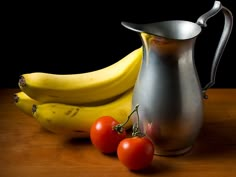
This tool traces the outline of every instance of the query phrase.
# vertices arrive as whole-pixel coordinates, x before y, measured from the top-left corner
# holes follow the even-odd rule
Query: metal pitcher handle
[[[206,23],[208,19],[212,17],[222,10],[222,11],[224,15],[224,26],[222,34],[216,50],[212,65],[211,70],[210,82],[203,88],[203,96],[206,100],[208,97],[206,94],[206,90],[211,87],[215,84],[215,81],[216,73],[219,62],[224,50],[227,43],[232,30],[233,24],[233,16],[230,10],[223,6],[220,1],[215,1],[215,2],[211,10],[199,17],[196,23],[201,26],[204,27],[208,26],[207,25]]]

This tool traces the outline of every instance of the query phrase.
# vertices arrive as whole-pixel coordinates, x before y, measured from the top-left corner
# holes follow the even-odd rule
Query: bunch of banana
[[[142,47],[136,49],[117,62],[105,68],[90,72],[75,74],[61,74],[41,73],[37,72],[22,74],[18,84],[22,92],[15,93],[14,97],[16,106],[22,110],[25,113],[35,118],[41,126],[52,132],[60,134],[76,136],[77,137],[89,137],[90,128],[93,122],[98,118],[102,116],[111,116],[115,118],[120,122],[125,122],[128,116],[131,112],[132,97],[134,85],[138,75],[141,64],[142,56]],[[126,125],[127,130],[132,127],[132,122],[130,121]]]

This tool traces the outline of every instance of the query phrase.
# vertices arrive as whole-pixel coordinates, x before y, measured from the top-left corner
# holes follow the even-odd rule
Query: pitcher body
[[[143,59],[138,78],[134,89],[133,106],[139,104],[139,111],[140,125],[143,132],[152,139],[156,147],[156,153],[160,155],[176,155],[184,152],[190,149],[199,133],[202,123],[203,115],[202,94],[199,81],[194,64],[193,53],[193,47],[195,43],[195,38],[186,40],[172,40],[144,33],[141,33],[141,36],[143,44]],[[133,117],[135,123],[137,117]]]

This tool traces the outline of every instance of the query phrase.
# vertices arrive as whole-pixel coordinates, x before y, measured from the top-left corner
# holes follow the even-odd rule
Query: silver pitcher
[[[196,23],[182,20],[174,20],[144,24],[137,24],[126,22],[122,22],[122,26],[139,33],[141,38],[143,47],[143,55],[141,68],[134,88],[133,103],[133,109],[138,103],[139,122],[141,130],[148,136],[149,136],[155,145],[155,154],[164,156],[179,155],[185,153],[191,149],[201,129],[203,117],[203,98],[207,98],[206,90],[214,85],[217,66],[221,57],[232,30],[233,22],[233,17],[231,12],[218,1],[215,1],[214,5],[209,11],[198,18]],[[211,78],[209,83],[203,89],[201,87],[194,63],[194,47],[197,36],[200,34],[202,27],[206,27],[206,21],[220,11],[224,13],[224,26],[222,34],[216,50],[211,69]],[[132,116],[133,123],[137,123],[137,116]]]

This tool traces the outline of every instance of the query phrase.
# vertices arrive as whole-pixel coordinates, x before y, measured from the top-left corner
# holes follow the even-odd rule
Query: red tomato
[[[129,169],[132,170],[140,170],[145,168],[149,166],[151,163],[153,159],[154,153],[154,147],[152,141],[148,138],[144,136],[145,137],[141,137],[135,136],[134,137],[126,138],[119,143],[117,151],[118,158],[121,162],[123,164]]]
[[[115,153],[117,150],[118,145],[122,139],[126,138],[126,130],[125,132],[124,128],[122,132],[117,131],[114,127],[120,124],[115,118],[108,116],[104,116],[99,118],[92,124],[90,131],[90,138],[93,145],[102,152],[105,153]]]

